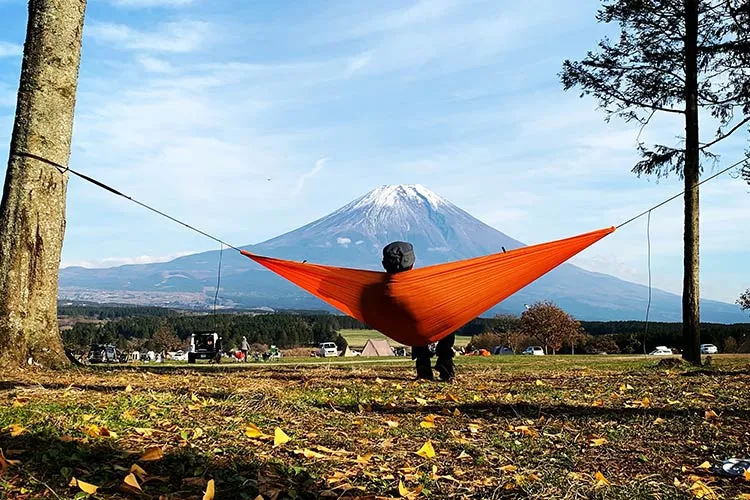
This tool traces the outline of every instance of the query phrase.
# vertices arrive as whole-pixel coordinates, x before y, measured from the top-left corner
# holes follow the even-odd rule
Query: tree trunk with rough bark
[[[685,191],[684,198],[685,203],[684,210],[684,275],[682,303],[683,307],[683,359],[695,365],[701,365],[700,343],[699,274],[699,188],[700,166],[698,100],[698,71],[697,64],[698,24],[699,20],[697,0],[685,0],[685,119],[686,141],[684,176]]]
[[[65,228],[65,205],[68,174],[44,162],[18,154],[28,153],[65,166],[69,161],[86,0],[29,0],[29,15],[13,133],[0,213],[0,369],[24,365],[30,356],[44,367],[62,366],[68,363],[62,344],[57,318],[58,274]]]

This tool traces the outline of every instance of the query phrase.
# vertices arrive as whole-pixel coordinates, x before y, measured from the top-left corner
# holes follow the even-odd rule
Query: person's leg
[[[432,355],[428,346],[414,346],[412,349],[412,359],[416,361],[417,378],[431,380],[433,379],[433,374],[430,359]]]
[[[449,381],[453,379],[455,375],[455,367],[453,361],[454,353],[453,348],[455,341],[455,334],[452,333],[439,341],[436,348],[437,361],[435,367],[439,374],[440,379],[444,381]]]

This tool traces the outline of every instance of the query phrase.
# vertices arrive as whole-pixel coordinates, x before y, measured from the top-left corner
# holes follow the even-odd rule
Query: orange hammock
[[[241,253],[321,299],[342,312],[359,320],[396,341],[408,346],[425,345],[441,339],[615,230],[611,227],[573,237],[466,260],[424,267],[394,274],[297,262],[256,255],[245,251]]]

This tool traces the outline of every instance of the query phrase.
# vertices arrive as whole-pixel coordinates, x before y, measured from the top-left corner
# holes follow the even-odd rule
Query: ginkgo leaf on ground
[[[743,476],[746,481],[750,481],[750,469],[746,469],[743,474]]]
[[[253,439],[258,438],[265,438],[266,436],[255,424],[251,423],[247,425],[245,431],[245,435],[249,438]]]
[[[145,450],[144,454],[140,458],[140,460],[145,461],[152,461],[159,460],[163,458],[163,453],[161,447],[150,447]]]
[[[507,465],[500,467],[500,469],[503,472],[513,472],[517,470],[517,466],[513,465]]]
[[[688,492],[693,496],[700,499],[704,499],[713,500],[718,499],[717,494],[709,487],[704,483],[702,481],[698,480],[689,488]]]
[[[123,486],[127,489],[131,491],[141,492],[142,490],[138,482],[136,477],[133,473],[129,473],[123,480]]]
[[[711,463],[707,461],[704,461],[703,463],[697,466],[697,468],[705,469],[709,469],[711,467]]]
[[[142,479],[144,478],[148,475],[145,470],[138,465],[137,464],[133,464],[129,470],[129,472],[134,474]]]
[[[399,481],[399,486],[398,486],[400,497],[409,498],[414,498],[418,496],[422,491],[424,485],[418,485],[414,490],[410,490],[404,485],[402,481]]]
[[[606,486],[610,486],[610,482],[606,478],[600,471],[597,471],[594,476],[595,482],[595,487],[599,488],[602,487]]]
[[[213,500],[215,495],[215,484],[213,479],[212,479],[208,481],[207,485],[206,490],[203,496],[203,500]]]
[[[280,428],[276,426],[274,433],[274,447],[278,447],[290,441],[292,439]]]
[[[322,454],[306,448],[302,450],[298,450],[300,449],[294,451],[295,454],[301,454],[306,458],[310,459],[311,458],[325,458],[325,455]]]
[[[203,429],[199,427],[196,427],[193,432],[192,439],[194,440],[200,438],[204,433]]]
[[[596,447],[596,446],[600,446],[607,443],[608,442],[606,438],[594,438],[592,439],[591,440],[591,446]]]
[[[79,480],[73,477],[68,485],[80,488],[84,492],[90,494],[94,494],[98,490],[98,486]]]
[[[423,458],[432,459],[435,455],[435,451],[431,442],[429,440],[415,453]]]
[[[16,437],[26,432],[26,428],[22,426],[19,424],[12,424],[7,427],[10,432],[11,437]]]

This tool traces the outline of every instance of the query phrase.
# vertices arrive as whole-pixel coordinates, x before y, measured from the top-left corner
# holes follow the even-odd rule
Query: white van
[[[319,351],[319,356],[324,357],[334,357],[338,356],[338,350],[336,344],[332,342],[326,342],[320,344]]]

